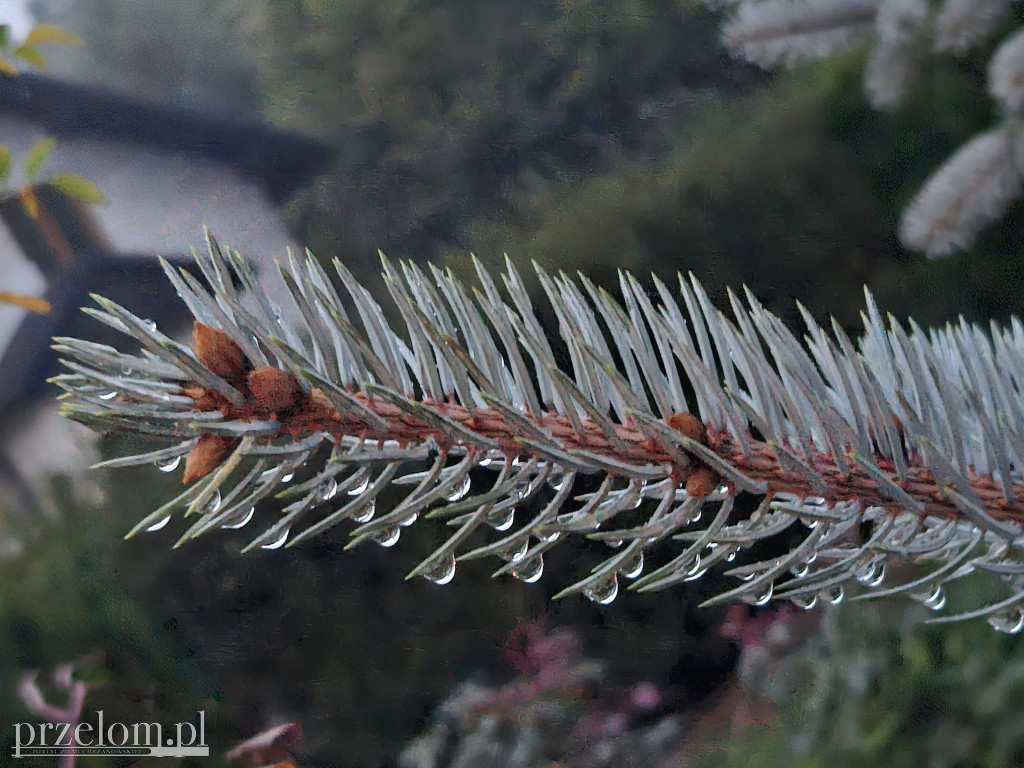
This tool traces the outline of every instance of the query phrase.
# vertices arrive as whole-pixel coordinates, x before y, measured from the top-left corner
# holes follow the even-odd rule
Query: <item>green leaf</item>
[[[38,141],[32,148],[29,153],[25,163],[25,175],[30,180],[35,179],[38,175],[53,149],[56,143],[55,139],[51,137],[46,137]]]
[[[106,199],[95,183],[77,174],[62,174],[55,175],[49,179],[49,183],[67,196],[93,203],[103,203]]]
[[[11,56],[20,59],[33,66],[41,70],[47,70],[47,59],[35,48],[24,44],[12,50]]]
[[[0,182],[4,181],[9,177],[11,166],[11,158],[12,154],[10,148],[6,146],[0,145]]]
[[[46,23],[35,26],[24,41],[24,45],[31,47],[41,44],[54,43],[52,44],[81,45],[83,41],[80,37],[63,29],[58,25]]]

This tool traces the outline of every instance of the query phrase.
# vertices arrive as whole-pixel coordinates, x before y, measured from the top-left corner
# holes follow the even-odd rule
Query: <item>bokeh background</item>
[[[719,43],[720,18],[702,3],[674,0],[7,0],[0,13],[18,38],[43,21],[80,36],[82,44],[46,48],[47,68],[0,82],[0,142],[12,147],[15,166],[42,136],[57,137],[47,167],[91,179],[106,201],[70,203],[41,184],[36,219],[4,197],[0,287],[47,296],[55,306],[45,317],[7,306],[0,315],[0,396],[0,744],[8,755],[13,723],[32,718],[15,692],[20,675],[102,652],[91,669],[88,705],[118,719],[175,722],[204,709],[214,757],[195,765],[217,765],[230,745],[280,722],[303,725],[297,766],[392,766],[493,765],[908,766],[1024,766],[1024,646],[983,623],[937,628],[921,626],[924,608],[860,605],[807,617],[696,609],[721,583],[621,599],[609,607],[548,599],[587,553],[567,551],[536,586],[490,579],[487,564],[464,567],[446,588],[402,576],[430,546],[430,531],[409,531],[395,549],[345,553],[331,538],[285,552],[238,553],[248,539],[226,533],[171,552],[172,528],[125,543],[124,531],[171,495],[176,478],[149,468],[88,473],[87,463],[125,447],[123,437],[92,441],[51,419],[52,333],[99,334],[75,309],[91,290],[146,303],[152,317],[173,325],[184,319],[153,266],[155,253],[184,257],[209,223],[224,242],[269,265],[288,245],[307,246],[321,259],[339,257],[373,289],[378,252],[467,269],[469,254],[585,273],[612,288],[620,267],[664,277],[691,270],[721,304],[727,287],[749,285],[769,309],[796,325],[795,301],[855,333],[866,284],[884,310],[928,324],[1006,318],[1024,310],[1024,208],[1017,205],[966,252],[936,262],[902,249],[895,232],[900,212],[927,177],[956,147],[997,119],[983,86],[989,48],[961,59],[933,55],[900,109],[883,113],[868,107],[862,84],[864,53],[857,48],[822,62],[767,73],[733,58]],[[521,763],[450,745],[430,753],[424,741],[457,738],[536,740],[532,757]],[[545,664],[566,673],[552,689],[528,688]],[[508,654],[526,635],[540,661]],[[574,640],[545,652],[544,636]]]

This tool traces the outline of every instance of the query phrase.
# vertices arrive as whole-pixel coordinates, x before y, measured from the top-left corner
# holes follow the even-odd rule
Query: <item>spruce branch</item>
[[[883,318],[868,293],[863,336],[855,343],[834,322],[830,333],[801,309],[808,329],[802,343],[752,296],[731,295],[732,318],[715,308],[696,278],[680,276],[676,291],[655,278],[651,292],[629,273],[620,274],[621,301],[586,280],[536,269],[559,334],[546,336],[518,271],[508,262],[501,290],[479,262],[480,288],[470,289],[449,272],[381,261],[400,327],[337,260],[334,264],[346,301],[312,255],[279,267],[298,309],[287,318],[261,291],[243,257],[208,238],[207,253],[194,256],[211,290],[164,262],[170,282],[196,317],[193,346],[180,345],[143,319],[100,297],[89,314],[142,343],[138,356],[74,338],[54,340],[69,372],[57,377],[64,415],[97,429],[156,435],[170,446],[104,462],[105,467],[152,464],[173,472],[185,456],[184,492],[143,519],[128,535],[163,529],[179,513],[188,525],[177,545],[220,528],[264,527],[246,549],[290,547],[348,522],[350,548],[370,542],[393,547],[406,527],[426,518],[451,527],[451,536],[410,573],[444,585],[454,577],[457,562],[491,555],[505,561],[497,571],[532,583],[541,577],[545,555],[567,538],[586,537],[612,546],[612,553],[561,595],[579,592],[602,604],[613,601],[623,580],[642,592],[696,580],[716,565],[738,579],[738,586],[711,600],[836,602],[851,590],[866,598],[903,593],[938,611],[946,603],[942,584],[980,570],[1006,583],[1007,599],[945,620],[986,615],[1000,630],[1017,631],[1024,625],[1024,478],[1024,324],[984,329],[964,321],[928,330]],[[764,540],[793,544],[784,555],[736,566],[737,553]],[[882,587],[889,561],[906,561],[926,568]],[[384,490],[409,490],[389,509],[376,509]],[[278,512],[264,520],[272,496]]]

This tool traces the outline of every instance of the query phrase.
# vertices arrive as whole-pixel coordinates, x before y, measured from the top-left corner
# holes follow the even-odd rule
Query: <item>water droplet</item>
[[[811,594],[813,595],[795,596],[791,598],[791,602],[798,607],[804,610],[811,610],[818,604],[818,596]]]
[[[562,537],[562,531],[552,531],[545,534],[537,532],[534,532],[535,537],[541,542],[546,543],[553,543]]]
[[[294,477],[294,472],[288,472],[282,476],[280,480],[282,484],[290,482]]]
[[[413,512],[408,516],[399,521],[399,527],[408,527],[414,524],[418,519],[418,512]]]
[[[557,492],[562,490],[564,486],[565,482],[565,478],[564,474],[560,474],[550,480],[549,479],[549,484],[552,489]]]
[[[215,489],[212,494],[207,500],[201,512],[204,514],[210,514],[214,513],[219,509],[221,502],[221,495],[219,490]]]
[[[615,549],[620,547],[624,544],[622,539],[606,539],[605,544],[609,547]]]
[[[150,319],[145,319],[141,322],[148,330],[153,331],[157,331],[157,324],[154,320]]]
[[[702,516],[702,511],[699,507],[686,521],[687,524],[693,524],[699,522]]]
[[[884,580],[886,572],[885,564],[877,560],[872,560],[859,568],[856,573],[855,577],[859,583],[869,588],[875,588],[881,585]]]
[[[118,391],[110,391],[105,393],[98,395],[99,399],[106,401],[112,400],[118,396]]]
[[[277,539],[270,543],[262,545],[261,548],[265,550],[275,550],[280,548],[284,545],[288,538],[290,533],[290,528],[286,527]]]
[[[397,525],[393,526],[388,526],[384,528],[372,535],[373,540],[377,542],[380,546],[387,548],[394,546],[398,541],[401,535],[401,528]]]
[[[764,591],[756,595],[750,595],[743,598],[745,602],[755,606],[764,606],[770,601],[774,593],[774,586],[773,582],[769,582],[765,588]]]
[[[989,617],[988,622],[997,631],[1008,634],[1019,634],[1024,627],[1024,611],[1019,607],[1015,607],[1008,612]]]
[[[371,503],[365,507],[358,510],[352,515],[352,519],[356,522],[361,524],[369,522],[375,516],[375,503]]]
[[[736,559],[737,553],[736,551],[732,551],[726,556],[725,561],[730,563],[734,561]]]
[[[126,365],[121,368],[121,374],[126,377],[130,376],[134,373],[134,369],[131,367]]]
[[[796,578],[801,578],[807,575],[810,569],[807,563],[800,563],[789,570]]]
[[[159,521],[147,527],[146,530],[148,532],[155,532],[160,530],[166,526],[169,522],[171,518],[171,515],[167,515]]]
[[[588,599],[601,605],[607,605],[612,603],[617,596],[619,587],[617,577],[613,573],[610,578],[605,579],[584,589],[584,594]]]
[[[620,566],[620,571],[625,578],[630,579],[636,579],[641,575],[644,569],[644,556],[642,551],[638,551],[624,562]]]
[[[501,532],[509,530],[514,523],[515,517],[515,508],[513,507],[504,510],[494,510],[485,517],[486,522],[497,531]]]
[[[946,605],[946,596],[941,584],[936,584],[933,590],[917,597],[922,603],[926,607],[934,611],[939,611]]]
[[[456,568],[456,562],[453,554],[449,553],[440,558],[437,562],[433,563],[430,568],[423,573],[423,577],[432,582],[438,585],[445,585],[451,582],[455,576]]]
[[[527,537],[523,537],[517,541],[511,543],[506,547],[498,551],[498,555],[504,560],[515,563],[521,560],[525,555],[528,550],[528,546],[529,542]]]
[[[528,583],[535,583],[541,578],[544,568],[544,561],[540,554],[526,560],[522,560],[511,573],[516,578]]]
[[[161,472],[168,473],[174,471],[179,465],[181,460],[181,456],[176,456],[170,459],[156,462],[156,466]]]
[[[224,529],[238,529],[242,528],[252,520],[255,512],[255,507],[251,506],[248,511],[244,511],[234,515],[229,518],[228,522],[224,522],[221,527]]]
[[[317,489],[319,497],[323,501],[327,501],[333,498],[337,494],[338,484],[334,478],[328,478],[319,484]]]
[[[834,605],[840,604],[845,599],[845,591],[842,585],[840,585],[832,589],[826,596],[829,602]]]
[[[807,565],[812,565],[817,559],[817,553],[811,553],[806,559],[805,561]]]
[[[357,496],[361,494],[366,491],[369,485],[369,476],[360,483],[360,484],[353,488],[347,491],[347,495],[353,496]]]
[[[457,487],[444,497],[448,502],[456,502],[464,498],[469,491],[471,486],[471,479],[468,474],[467,474],[457,486]]]
[[[685,582],[691,582],[696,581],[703,577],[707,573],[709,569],[708,567],[703,567],[691,572],[682,580]]]

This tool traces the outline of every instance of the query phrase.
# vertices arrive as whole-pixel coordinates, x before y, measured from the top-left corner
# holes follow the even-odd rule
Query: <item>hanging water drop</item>
[[[509,529],[515,521],[515,507],[510,507],[505,510],[497,510],[489,514],[484,518],[489,526],[500,532]]]
[[[845,591],[842,585],[839,585],[831,590],[827,595],[827,599],[831,604],[836,605],[840,604],[845,599]]]
[[[800,563],[800,564],[793,566],[790,570],[793,576],[797,578],[802,578],[808,574],[810,569],[807,563]]]
[[[620,571],[625,578],[630,579],[636,579],[643,573],[644,567],[644,555],[642,551],[638,551],[620,565]]]
[[[770,601],[774,593],[774,582],[769,582],[762,593],[754,595],[749,595],[743,598],[745,602],[755,606],[764,606]]]
[[[230,517],[227,522],[224,522],[221,527],[224,529],[241,529],[251,521],[255,512],[255,507],[251,506],[248,511],[243,511]]]
[[[869,588],[875,588],[881,585],[885,577],[885,564],[877,560],[872,560],[858,568],[856,572],[855,577],[859,583]]]
[[[804,610],[811,610],[818,604],[818,596],[813,594],[808,596],[795,596],[791,598],[791,602],[798,607]]]
[[[369,485],[369,477],[366,477],[360,484],[353,488],[347,491],[347,495],[353,496],[357,496],[361,494],[366,491]]]
[[[397,525],[393,526],[388,526],[382,529],[371,536],[380,546],[387,548],[394,546],[398,541],[401,535],[401,528]]]
[[[260,546],[265,550],[275,550],[281,548],[286,542],[290,533],[290,529],[286,527],[281,533],[279,537],[272,542]]]
[[[166,526],[169,522],[171,518],[171,515],[167,515],[159,521],[152,525],[147,527],[146,530],[148,532],[155,532],[160,530]]]
[[[540,542],[547,543],[553,543],[562,537],[562,531],[553,531],[546,534],[536,533],[535,535]]]
[[[933,611],[939,611],[946,605],[946,596],[941,584],[936,584],[934,590],[926,594],[919,597],[923,605]]]
[[[290,471],[281,477],[280,481],[282,484],[290,482],[294,477],[294,471]]]
[[[684,577],[683,582],[691,582],[696,581],[703,577],[707,573],[709,569],[708,567],[700,568],[698,566],[698,569],[694,571],[690,572]]]
[[[126,365],[121,368],[121,374],[126,377],[130,376],[134,373],[134,369],[128,365]]]
[[[988,622],[997,631],[1008,634],[1019,634],[1024,627],[1024,611],[1019,607],[1015,607],[1008,612],[989,617]]]
[[[453,554],[447,553],[434,563],[422,574],[424,578],[438,585],[445,585],[451,582],[455,576],[456,568],[456,561]]]
[[[456,502],[464,498],[469,491],[471,486],[471,478],[467,474],[453,491],[445,496],[445,499],[450,502]]]
[[[541,578],[544,568],[544,561],[540,554],[526,560],[522,560],[511,572],[514,577],[525,582],[531,584],[536,582]]]
[[[699,507],[691,516],[686,519],[686,524],[694,524],[700,521],[702,516],[702,511]]]
[[[210,514],[214,513],[219,509],[221,502],[221,495],[218,489],[214,489],[212,493],[206,502],[202,510],[201,510],[203,514]]]
[[[99,399],[106,401],[112,400],[118,396],[118,391],[108,391],[110,392],[103,393],[98,395]]]
[[[559,474],[548,481],[551,488],[556,492],[561,491],[564,486],[566,480],[564,474]]]
[[[609,547],[615,549],[620,548],[623,544],[623,539],[606,539],[605,544]]]
[[[519,561],[525,556],[528,549],[528,538],[524,537],[502,549],[497,552],[498,556],[506,561],[515,563]]]
[[[409,516],[404,518],[399,521],[399,526],[404,527],[408,527],[414,524],[418,519],[418,512],[413,511]]]
[[[617,577],[613,574],[609,577],[584,589],[584,594],[588,599],[601,605],[608,605],[612,603],[617,596],[619,587]]]
[[[372,520],[375,514],[375,503],[371,503],[365,507],[358,510],[352,515],[352,519],[359,524],[363,524]]]
[[[173,471],[180,465],[181,457],[180,455],[163,461],[156,462],[156,466],[161,472],[168,473]]]
[[[319,497],[323,501],[327,501],[333,498],[337,494],[338,484],[334,478],[328,478],[319,484],[317,489]]]

